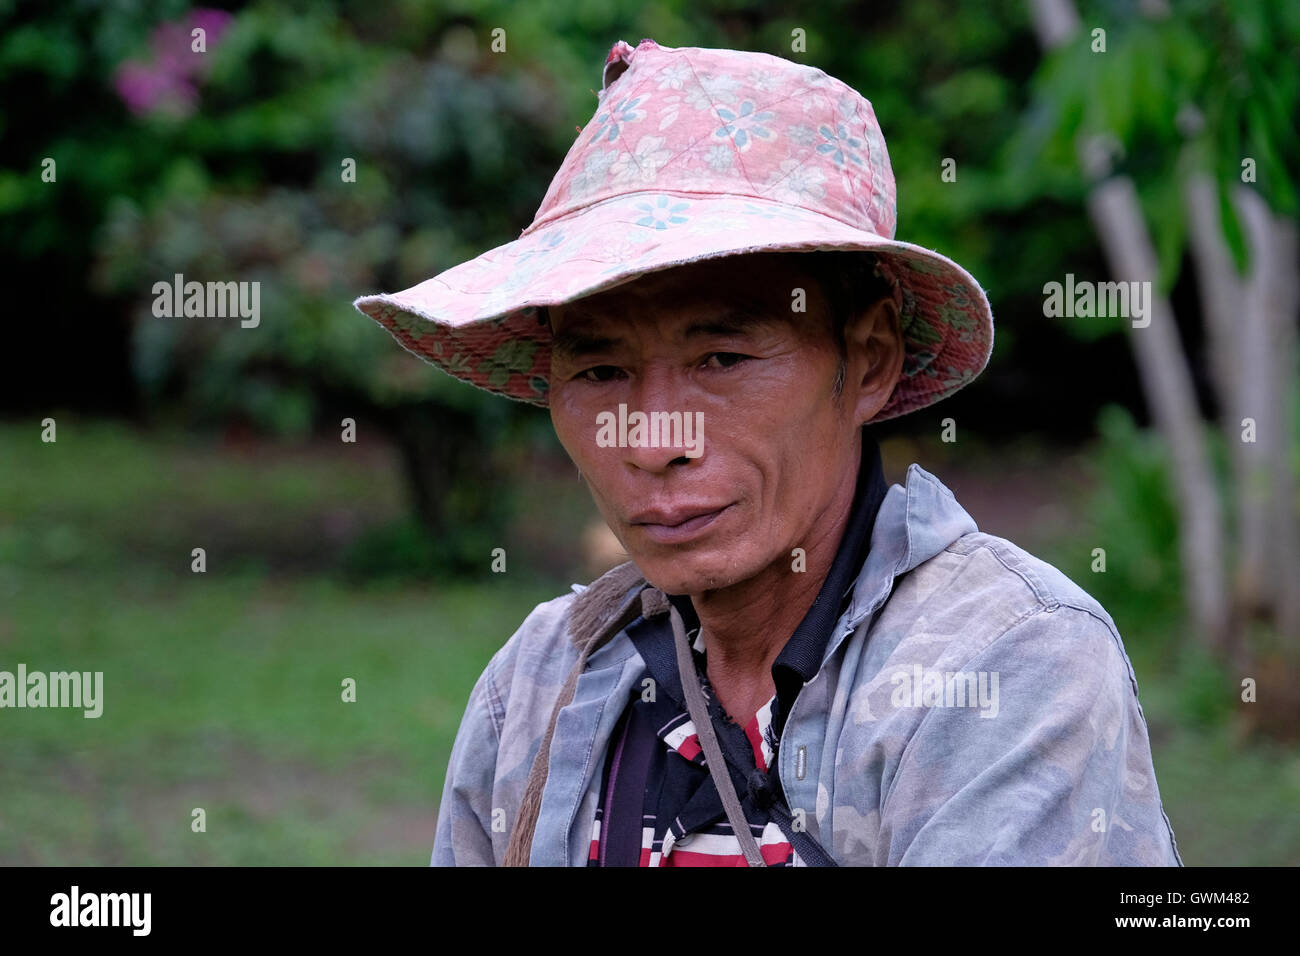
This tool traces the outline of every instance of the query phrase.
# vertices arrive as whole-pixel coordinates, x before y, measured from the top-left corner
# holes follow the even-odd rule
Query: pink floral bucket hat
[[[478,388],[543,407],[547,406],[551,332],[541,307],[564,303],[634,280],[642,275],[713,257],[775,251],[859,250],[878,253],[877,273],[892,282],[906,346],[903,372],[893,394],[872,422],[896,417],[939,401],[971,381],[986,366],[993,342],[992,310],[982,288],[961,266],[936,252],[895,239],[896,187],[884,141],[870,101],[821,70],[768,54],[704,48],[669,48],[644,38],[635,49],[619,40],[607,56],[596,114],[579,132],[531,223],[518,238],[396,294],[362,296],[353,303],[414,354]]]

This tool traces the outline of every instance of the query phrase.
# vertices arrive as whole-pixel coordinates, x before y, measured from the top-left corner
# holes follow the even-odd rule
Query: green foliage
[[[1075,148],[1079,132],[1109,133],[1120,144],[1119,168],[1134,177],[1159,249],[1162,286],[1173,283],[1187,241],[1179,184],[1190,168],[1213,168],[1221,184],[1238,181],[1243,154],[1258,159],[1259,188],[1278,209],[1295,209],[1292,178],[1300,163],[1294,122],[1300,91],[1295,52],[1300,7],[1277,0],[1247,6],[1190,0],[1159,20],[1142,17],[1138,6],[1086,0],[1079,4],[1084,24],[1108,29],[1108,52],[1092,54],[1087,36],[1043,60],[1022,0],[956,5],[940,0],[866,6],[843,0],[799,7],[743,2],[710,9],[686,1],[486,3],[467,7],[326,0],[305,7],[268,0],[244,4],[210,50],[191,113],[131,112],[113,84],[121,64],[148,57],[156,25],[188,15],[189,3],[167,0],[149,4],[51,5],[0,5],[0,237],[20,268],[56,262],[70,284],[90,280],[84,307],[105,320],[131,319],[132,370],[153,419],[209,427],[237,418],[288,437],[335,429],[340,406],[391,423],[414,406],[467,412],[485,449],[506,442],[518,421],[545,421],[535,410],[484,395],[416,360],[349,305],[359,293],[405,288],[514,238],[531,219],[578,126],[589,120],[605,54],[614,39],[761,50],[819,67],[869,97],[886,134],[899,192],[899,236],[954,257],[979,278],[1001,311],[991,379],[1009,362],[1035,367],[1013,344],[1036,341],[1038,311],[1016,312],[1016,303],[1041,301],[1043,279],[1100,267]],[[260,281],[263,323],[247,332],[233,322],[159,320],[149,314],[151,284],[180,272],[189,278]],[[1117,333],[1122,322],[1110,318],[1067,323],[1068,333],[1085,339]],[[60,157],[60,189],[33,188],[33,173],[47,154]],[[357,160],[357,182],[340,180],[343,159]],[[496,27],[507,29],[505,53],[488,48]],[[940,163],[957,159],[957,182],[942,181]],[[502,354],[497,374],[523,363],[524,355]],[[807,52],[790,50],[794,29],[807,35]]]
[[[1120,509],[1102,512],[1118,527],[1129,528],[1128,539],[1163,567],[1175,556],[1178,523],[1176,506],[1173,502],[1167,454],[1163,443],[1154,432],[1139,429],[1128,411],[1119,406],[1110,405],[1104,408],[1099,418],[1098,429],[1101,438],[1097,466],[1107,479],[1105,500],[1109,508]]]
[[[1300,24],[1296,5],[1282,0],[1230,5],[1214,0],[1191,0],[1170,6],[1170,14],[1148,17],[1132,5],[1120,13],[1112,4],[1080,3],[1083,28],[1073,41],[1048,55],[1033,80],[1033,103],[1008,147],[1005,174],[1022,183],[1033,183],[1041,196],[1055,194],[1058,184],[1072,185],[1077,196],[1088,185],[1078,174],[1078,146],[1086,136],[1109,140],[1115,169],[1134,178],[1154,234],[1160,263],[1160,286],[1167,292],[1177,277],[1187,240],[1181,188],[1191,169],[1208,171],[1219,185],[1224,235],[1240,269],[1247,266],[1241,229],[1228,198],[1228,189],[1241,183],[1245,156],[1256,161],[1257,179],[1253,185],[1276,211],[1293,216],[1300,208],[1293,179],[1300,162],[1300,140],[1294,121],[1300,105],[1300,73],[1296,53]],[[1106,51],[1093,51],[1092,29],[1106,29]]]
[[[1179,544],[1180,532],[1166,445],[1154,431],[1139,429],[1129,412],[1113,404],[1104,408],[1098,420],[1099,440],[1092,457],[1097,488],[1084,508],[1083,522],[1087,538],[1106,550],[1106,573],[1095,573],[1079,558],[1062,562],[1112,614],[1139,673],[1163,673],[1180,689],[1164,706],[1187,726],[1222,726],[1233,715],[1232,683],[1222,666],[1187,636]],[[1207,428],[1204,433],[1220,478],[1219,488],[1225,487],[1228,449],[1217,430]]]
[[[1173,671],[1176,676],[1179,692],[1173,700],[1173,714],[1178,721],[1186,726],[1207,728],[1227,725],[1237,708],[1232,679],[1224,667],[1194,641],[1184,641],[1174,652],[1176,656]]]
[[[1183,618],[1180,560],[1177,547],[1179,527],[1164,445],[1154,433],[1138,429],[1129,413],[1118,406],[1105,406],[1097,424],[1100,438],[1092,459],[1098,486],[1086,509],[1089,525],[1088,538],[1106,551],[1106,573],[1088,574],[1089,590],[1110,611],[1125,636],[1130,634],[1150,652],[1161,656],[1173,652],[1184,640],[1175,623]]]
[[[481,525],[459,525],[445,539],[434,541],[424,526],[412,518],[404,518],[363,532],[343,556],[343,569],[356,580],[442,580],[480,576],[489,565],[493,548],[500,544],[501,538]]]

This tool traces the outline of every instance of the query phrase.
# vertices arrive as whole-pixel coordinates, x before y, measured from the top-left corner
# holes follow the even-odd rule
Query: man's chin
[[[668,594],[689,594],[729,587],[744,580],[745,576],[732,556],[712,550],[682,549],[654,549],[654,553],[629,554],[638,569],[651,585]]]

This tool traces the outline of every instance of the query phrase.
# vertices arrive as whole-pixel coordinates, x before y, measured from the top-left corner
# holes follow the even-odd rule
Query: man
[[[938,254],[894,239],[894,179],[870,103],[823,72],[763,54],[661,46],[646,40],[610,50],[599,105],[521,238],[397,295],[364,297],[356,303],[415,353],[479,387],[549,408],[556,433],[631,560],[587,587],[538,606],[491,661],[474,687],[451,756],[431,862],[438,865],[900,865],[968,864],[1181,865],[1160,800],[1135,680],[1115,623],[1098,603],[1056,569],[978,527],[939,480],[913,463],[904,486],[886,487],[869,425],[934,403],[958,390],[986,365],[993,327],[985,293],[962,268]]]

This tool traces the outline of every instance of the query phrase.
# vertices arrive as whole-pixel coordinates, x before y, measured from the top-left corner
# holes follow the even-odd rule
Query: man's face
[[[825,522],[827,509],[855,475],[863,408],[854,386],[863,369],[851,356],[843,401],[832,394],[841,354],[830,332],[822,290],[784,257],[744,256],[709,260],[650,276],[550,311],[555,340],[550,381],[550,410],[558,438],[588,483],[599,511],[647,579],[667,593],[697,593],[737,584],[779,564],[789,571],[793,548],[807,547]],[[620,403],[628,412],[673,412],[702,425],[702,444],[688,455],[685,447],[601,447],[600,424],[618,416]],[[792,312],[796,288],[806,290],[806,312]],[[883,406],[892,381],[875,406]]]

